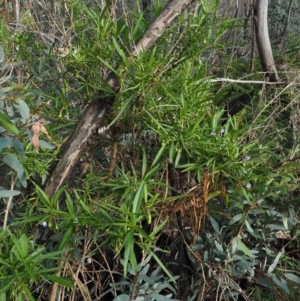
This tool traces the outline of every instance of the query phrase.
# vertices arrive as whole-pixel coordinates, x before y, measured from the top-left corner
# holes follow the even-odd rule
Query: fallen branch
[[[229,82],[234,83],[251,84],[259,84],[268,85],[272,85],[287,84],[284,82],[271,82],[265,81],[247,80],[238,80],[226,78],[217,78],[215,79],[210,79],[207,81],[214,82]]]
[[[119,79],[116,74],[110,73],[106,81],[115,93],[110,95],[104,95],[103,92],[98,93],[84,111],[80,119],[76,128],[67,141],[60,159],[47,181],[45,188],[45,193],[51,198],[67,181],[75,165],[84,146],[91,135],[95,130],[105,116],[107,112],[114,102],[119,89]],[[131,55],[136,56],[142,51],[147,51],[157,40],[162,34],[193,0],[171,0],[154,22],[150,26],[143,36],[133,48]]]

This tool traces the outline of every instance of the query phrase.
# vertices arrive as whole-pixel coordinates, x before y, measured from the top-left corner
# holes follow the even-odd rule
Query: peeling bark
[[[257,0],[255,4],[254,13],[254,20],[256,37],[257,45],[262,66],[263,70],[269,78],[270,82],[278,82],[279,80],[273,56],[272,51],[268,30],[268,22],[267,18],[268,12],[268,0]]]
[[[61,158],[48,179],[45,186],[45,193],[51,198],[68,180],[73,168],[76,163],[83,148],[90,136],[105,117],[107,112],[114,102],[115,98],[115,95],[104,95],[102,92],[97,95],[85,109],[75,129],[72,134],[68,139],[65,145]],[[136,45],[132,51],[132,56],[137,56],[142,51],[147,51],[157,40],[162,34],[193,0],[172,0],[164,9],[154,22],[150,26],[149,28],[141,39]],[[119,86],[119,79],[114,73],[110,73],[107,79],[107,83],[111,86],[113,91],[118,92]]]

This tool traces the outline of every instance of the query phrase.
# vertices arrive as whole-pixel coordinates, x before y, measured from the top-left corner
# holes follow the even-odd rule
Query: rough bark
[[[103,93],[99,93],[85,109],[74,131],[65,144],[61,158],[54,169],[45,185],[45,193],[51,198],[68,180],[83,148],[92,133],[105,117],[107,112],[114,102],[116,96],[108,95],[103,95]],[[137,56],[142,50],[147,51],[156,41],[161,35],[193,0],[172,0],[164,9],[155,21],[151,25],[141,40],[136,45],[132,51],[132,56]],[[117,94],[119,87],[119,80],[115,74],[112,73],[108,75],[107,82]]]
[[[271,44],[270,42],[268,28],[268,21],[267,17],[268,13],[268,0],[257,0],[255,4],[254,11],[254,20],[256,37],[257,45],[262,66],[263,70],[271,82],[278,82],[279,80],[278,74],[276,68],[272,52]]]

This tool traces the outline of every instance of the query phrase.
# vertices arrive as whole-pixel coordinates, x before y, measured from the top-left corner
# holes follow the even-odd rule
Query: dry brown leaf
[[[36,121],[38,122],[35,122],[32,126],[33,133],[32,142],[34,146],[35,151],[38,152],[39,148],[39,139],[40,125],[40,121]]]
[[[46,129],[41,121],[36,121],[32,126],[33,133],[32,142],[34,146],[35,151],[38,152],[39,148],[39,132],[42,132],[47,138],[47,139],[57,147],[58,147],[58,145],[51,137],[48,133]]]

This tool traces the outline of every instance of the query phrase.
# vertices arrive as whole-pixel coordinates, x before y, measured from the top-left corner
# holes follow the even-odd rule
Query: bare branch
[[[257,84],[270,85],[287,84],[284,82],[270,82],[264,81],[246,80],[240,80],[225,78],[218,78],[214,79],[210,79],[207,81],[214,82],[229,82],[234,83],[251,84]]]

